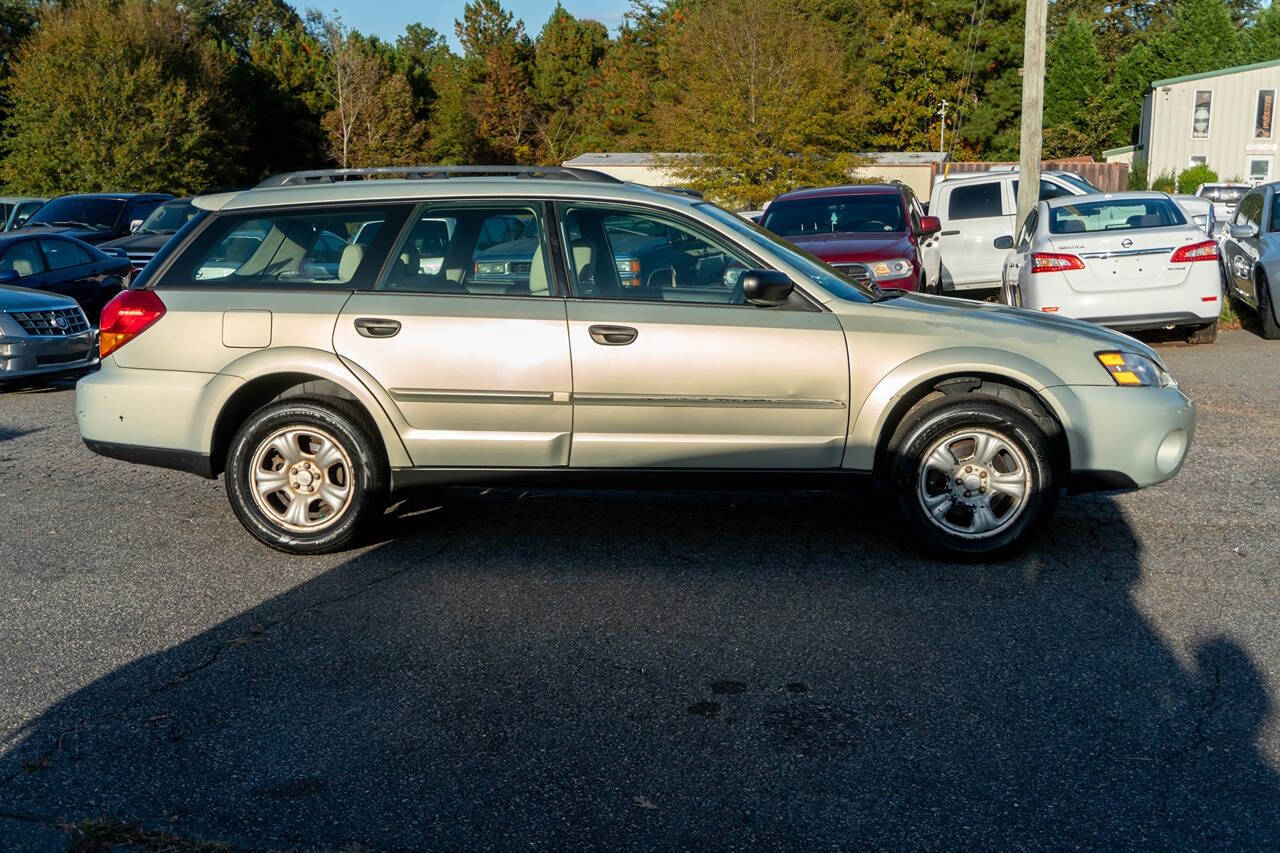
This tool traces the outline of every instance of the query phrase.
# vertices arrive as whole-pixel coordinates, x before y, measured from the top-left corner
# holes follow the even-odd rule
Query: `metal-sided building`
[[[1205,163],[1224,180],[1237,179],[1255,184],[1280,179],[1277,160],[1276,97],[1280,89],[1280,59],[1153,82],[1144,98],[1139,143],[1135,149],[1117,149],[1106,153],[1108,161],[1131,158],[1146,161],[1149,181],[1166,174],[1175,175],[1194,165]]]

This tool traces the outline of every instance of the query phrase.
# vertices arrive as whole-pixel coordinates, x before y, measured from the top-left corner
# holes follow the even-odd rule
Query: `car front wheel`
[[[1025,545],[1051,515],[1058,496],[1052,442],[1030,417],[995,400],[968,397],[960,399],[943,399],[926,405],[899,429],[892,453],[893,482],[901,511],[910,527],[933,550],[946,557],[968,559],[1001,557]]]
[[[291,553],[322,553],[350,546],[365,520],[379,508],[386,489],[386,467],[373,436],[355,410],[343,400],[294,398],[267,405],[249,417],[232,440],[226,470],[228,497],[237,517],[252,535],[274,548]]]

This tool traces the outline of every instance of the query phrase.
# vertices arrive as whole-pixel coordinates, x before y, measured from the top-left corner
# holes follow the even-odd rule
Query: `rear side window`
[[[950,220],[997,217],[1002,215],[1001,187],[997,181],[956,187],[952,189],[949,203],[948,216]]]
[[[223,287],[330,287],[346,289],[368,289],[385,259],[389,244],[407,216],[408,206],[322,207],[300,210],[236,213],[215,217],[164,273],[159,286],[205,285]]]
[[[1259,193],[1252,193],[1244,198],[1238,207],[1234,224],[1250,224],[1260,228],[1263,208],[1263,195]]]
[[[1089,233],[1108,231],[1122,231],[1185,225],[1187,221],[1174,203],[1166,198],[1149,198],[1145,199],[1112,199],[1074,203],[1051,208],[1049,216],[1049,233],[1054,234]]]
[[[55,270],[91,263],[92,259],[86,251],[79,246],[66,240],[46,238],[40,240],[40,245],[50,269]]]

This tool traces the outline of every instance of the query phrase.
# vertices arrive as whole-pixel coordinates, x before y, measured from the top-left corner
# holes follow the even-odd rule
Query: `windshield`
[[[814,282],[837,297],[855,302],[876,301],[884,294],[876,284],[869,287],[855,283],[812,255],[739,216],[707,202],[694,205],[701,211],[715,218],[718,222],[750,245],[757,245],[782,258]]]
[[[1088,233],[1107,231],[1121,231],[1186,225],[1186,220],[1172,201],[1163,198],[1113,199],[1072,203],[1050,208],[1049,233],[1054,234]]]
[[[899,233],[906,230],[901,200],[897,194],[884,193],[826,197],[789,201],[772,202],[761,220],[762,227],[780,236],[787,237],[834,233]]]
[[[189,200],[181,200],[166,203],[155,209],[138,230],[142,233],[169,234],[175,233],[192,218],[196,215],[196,209]]]
[[[50,201],[41,207],[26,223],[27,227],[38,225],[75,227],[90,230],[108,230],[114,228],[125,203],[124,199],[104,198],[62,197]]]
[[[1201,187],[1199,195],[1215,203],[1237,204],[1243,196],[1247,193],[1249,188],[1245,187],[1217,186]]]
[[[1103,191],[1091,183],[1087,180],[1075,173],[1060,173],[1055,176],[1065,181],[1082,190],[1087,194],[1100,193]]]

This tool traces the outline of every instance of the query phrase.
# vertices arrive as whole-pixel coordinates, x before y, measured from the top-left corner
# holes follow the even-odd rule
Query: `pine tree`
[[[1177,76],[1219,69],[1239,64],[1245,53],[1241,31],[1233,22],[1228,8],[1222,0],[1178,0],[1173,12],[1173,27],[1154,40],[1154,51],[1162,66],[1161,71],[1164,76]]]

